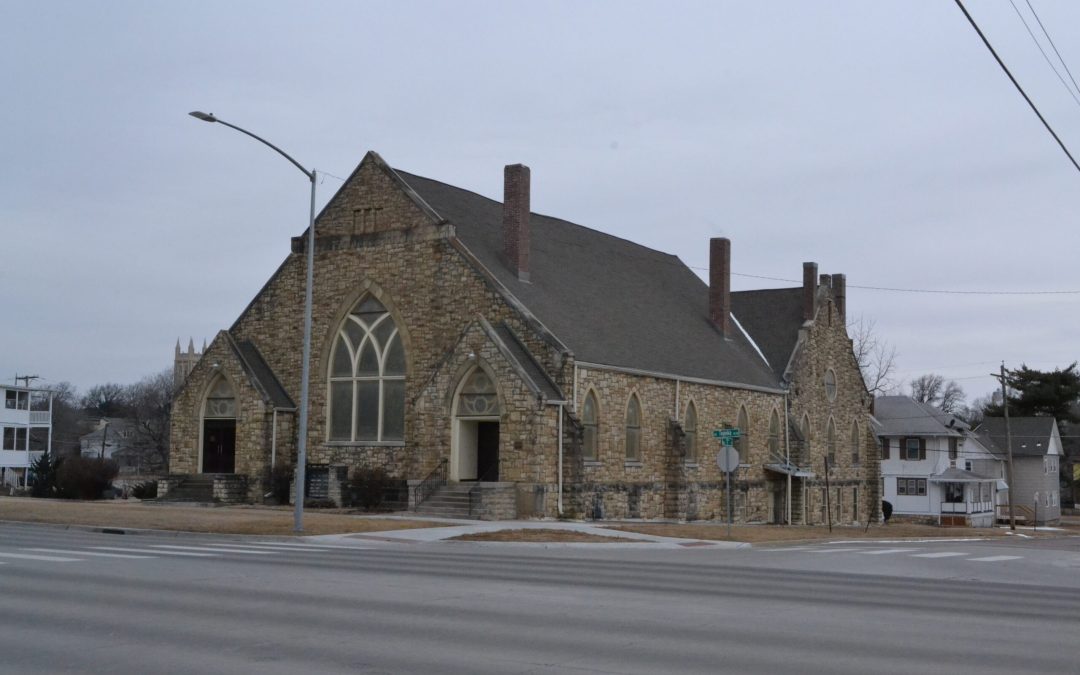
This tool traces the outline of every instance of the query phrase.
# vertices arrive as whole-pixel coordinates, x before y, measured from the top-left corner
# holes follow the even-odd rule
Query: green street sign
[[[732,447],[733,445],[734,439],[729,437],[724,437],[720,439],[722,446],[727,447]]]
[[[741,437],[741,433],[739,429],[735,428],[730,428],[728,429],[719,429],[713,431],[713,437],[724,440],[731,439],[737,439]],[[725,443],[725,445],[729,445],[729,443]]]

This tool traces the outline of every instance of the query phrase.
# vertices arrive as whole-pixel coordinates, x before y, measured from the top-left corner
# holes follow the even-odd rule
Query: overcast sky
[[[988,392],[997,363],[1048,368],[1076,360],[1080,295],[977,295],[904,293],[859,289],[864,286],[960,291],[1080,291],[1077,274],[1079,174],[1038,122],[952,1],[692,2],[35,2],[0,0],[0,380],[27,373],[85,388],[104,381],[129,382],[171,366],[175,340],[203,342],[230,325],[278,265],[307,223],[308,183],[296,169],[258,143],[222,126],[195,121],[186,112],[202,109],[272,140],[307,166],[327,173],[317,190],[321,207],[370,148],[394,166],[501,199],[502,166],[519,161],[532,167],[532,208],[675,254],[691,267],[706,268],[709,237],[730,236],[735,273],[799,280],[803,260],[848,275],[850,311],[876,321],[878,335],[895,346],[903,379],[931,370],[959,380],[971,397]],[[968,0],[977,21],[1070,149],[1080,153],[1080,107],[1049,69],[1008,0]],[[1080,75],[1080,2],[1031,0],[1068,64]],[[736,275],[734,289],[798,285]],[[1015,0],[1037,32],[1025,1]]]

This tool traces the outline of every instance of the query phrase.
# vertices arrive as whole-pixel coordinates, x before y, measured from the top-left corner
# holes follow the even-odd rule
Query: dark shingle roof
[[[1012,451],[1014,456],[1044,456],[1049,448],[1055,422],[1054,417],[1010,417],[1010,430],[1012,438]],[[995,450],[1001,453],[1007,452],[1007,443],[1004,417],[986,417],[976,430],[992,442]]]
[[[505,287],[582,361],[775,389],[780,379],[763,362],[745,336],[738,333],[726,341],[708,319],[708,286],[676,257],[563,220],[537,214],[531,214],[530,282],[519,281],[503,261],[502,204],[464,189],[403,172],[397,173],[441,216],[455,225],[458,238]]]
[[[803,288],[793,288],[741,291],[731,293],[732,313],[757,344],[776,373],[782,375],[796,347],[800,328],[804,322],[803,313]]]
[[[565,401],[566,397],[560,389],[550,378],[513,331],[507,324],[501,323],[493,329],[510,354],[521,368],[523,374],[546,401]]]
[[[961,436],[963,431],[968,429],[968,425],[959,419],[928,404],[918,402],[907,396],[882,396],[875,399],[874,408],[874,416],[881,426],[880,435],[887,436],[907,435],[918,436]]]
[[[251,341],[245,340],[236,343],[236,349],[241,361],[255,385],[263,391],[269,401],[275,408],[286,409],[295,409],[296,405],[291,399],[257,349]]]

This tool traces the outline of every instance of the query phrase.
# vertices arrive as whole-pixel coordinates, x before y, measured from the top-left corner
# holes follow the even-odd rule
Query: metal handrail
[[[428,498],[441,487],[445,486],[446,482],[446,468],[449,461],[445,458],[441,458],[437,465],[414,489],[414,509],[418,508],[420,504]]]
[[[482,486],[483,482],[486,482],[493,472],[497,471],[497,465],[488,468],[483,475],[478,477],[476,483],[469,491],[469,514],[471,518],[474,511],[474,505],[475,497],[479,492]]]

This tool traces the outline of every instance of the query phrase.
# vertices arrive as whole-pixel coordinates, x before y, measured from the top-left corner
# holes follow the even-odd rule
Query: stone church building
[[[542,516],[705,519],[727,517],[723,477],[716,465],[715,429],[738,427],[741,468],[732,476],[733,514],[736,522],[856,522],[877,516],[880,462],[869,421],[871,400],[862,381],[845,328],[845,277],[818,275],[815,263],[804,263],[801,288],[730,292],[730,240],[711,239],[708,285],[676,257],[530,210],[530,169],[521,165],[506,166],[503,204],[455,186],[393,169],[371,151],[317,217],[308,448],[309,494],[340,500],[343,484],[361,468],[381,467],[408,486],[408,502],[414,509],[444,493],[466,490],[473,515],[486,518]],[[201,480],[222,501],[261,501],[268,492],[272,467],[295,465],[301,366],[306,235],[293,238],[292,251],[230,328],[218,334],[194,365],[174,400],[169,478],[161,483],[162,494]]]

